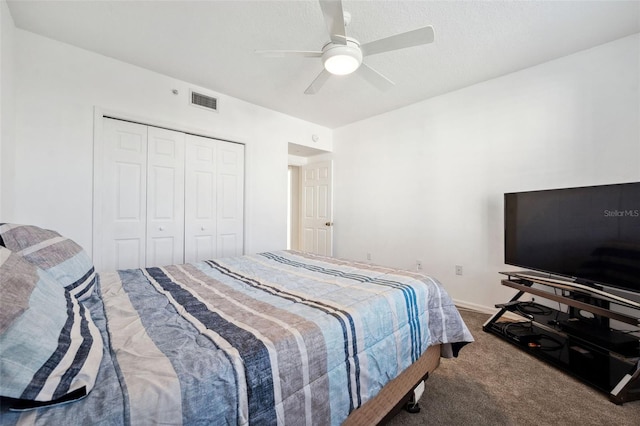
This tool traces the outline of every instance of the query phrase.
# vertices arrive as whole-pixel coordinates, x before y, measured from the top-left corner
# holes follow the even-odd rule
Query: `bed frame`
[[[379,425],[384,424],[393,417],[407,404],[413,399],[413,390],[424,380],[439,366],[441,350],[440,344],[429,347],[425,353],[414,363],[393,380],[386,384],[376,396],[357,409],[352,412],[342,425],[346,426]]]

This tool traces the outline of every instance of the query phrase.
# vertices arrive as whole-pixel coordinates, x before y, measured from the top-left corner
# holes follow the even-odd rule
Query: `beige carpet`
[[[476,341],[462,349],[459,358],[442,360],[440,367],[427,379],[425,392],[420,401],[421,413],[411,414],[403,411],[389,422],[389,426],[412,425],[537,425],[573,425],[640,426],[640,401],[630,402],[620,406],[610,402],[606,394],[599,392],[555,368],[521,351],[514,346],[482,330],[482,325],[490,315],[460,310]]]

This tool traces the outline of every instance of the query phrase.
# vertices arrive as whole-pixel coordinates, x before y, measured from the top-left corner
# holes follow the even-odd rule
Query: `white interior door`
[[[301,167],[301,240],[302,251],[328,256],[332,256],[332,165],[331,160],[308,164]]]
[[[102,189],[100,194],[101,198],[102,229],[100,246],[100,270],[109,270],[136,268],[145,263],[146,227],[147,208],[146,201],[147,177],[146,167],[147,163],[147,126],[123,121],[105,118],[103,122],[103,130]]]
[[[185,262],[194,262],[202,260],[213,259],[217,257],[217,243],[216,214],[217,210],[216,195],[217,188],[216,181],[216,141],[211,139],[192,135],[186,135],[185,155],[186,159],[185,164]]]
[[[184,133],[152,127],[148,127],[147,201],[147,232],[146,267],[179,264],[184,262],[184,152]]]
[[[241,256],[244,252],[244,145],[228,142],[218,141],[217,160],[217,225],[218,235],[217,239],[218,257]]]

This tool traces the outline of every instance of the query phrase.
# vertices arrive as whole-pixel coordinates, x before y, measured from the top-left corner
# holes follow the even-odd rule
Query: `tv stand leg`
[[[626,402],[637,400],[640,400],[640,361],[634,373],[625,375],[621,380],[614,388],[609,395],[609,399],[616,404],[621,405]]]
[[[491,317],[484,323],[482,328],[486,332],[490,332],[491,328],[491,325],[495,322],[503,315],[508,311],[506,308],[501,308],[500,310]],[[517,294],[508,302],[513,302],[519,300],[520,297],[526,293],[523,291],[518,291]]]

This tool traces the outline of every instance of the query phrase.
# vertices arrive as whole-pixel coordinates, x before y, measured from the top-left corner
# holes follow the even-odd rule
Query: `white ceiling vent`
[[[196,92],[192,90],[190,93],[191,94],[190,99],[190,103],[191,105],[206,109],[212,111],[218,111],[218,102],[217,98],[216,98]]]

